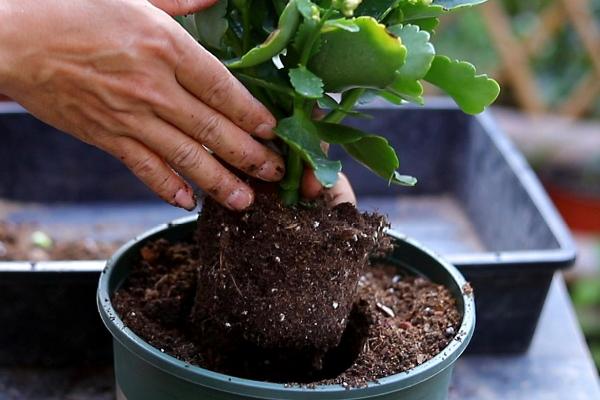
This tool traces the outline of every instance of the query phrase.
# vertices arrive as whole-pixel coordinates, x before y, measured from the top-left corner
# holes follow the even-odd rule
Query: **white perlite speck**
[[[339,303],[337,302],[333,302],[332,306],[333,306],[334,309],[337,309],[339,307]]]
[[[283,322],[285,319],[285,314],[281,313],[279,317],[280,317],[280,322]]]
[[[385,305],[380,303],[376,303],[377,307],[387,315],[392,318],[396,316],[395,315],[392,309]]]

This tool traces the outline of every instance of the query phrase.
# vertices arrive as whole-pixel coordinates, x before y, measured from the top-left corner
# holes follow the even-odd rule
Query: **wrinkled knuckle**
[[[147,156],[139,159],[134,162],[131,166],[132,171],[137,175],[144,178],[149,178],[153,177],[156,172],[156,169],[153,160],[151,156]]]
[[[139,45],[142,52],[147,55],[155,59],[167,60],[171,60],[175,59],[176,53],[175,41],[176,42],[175,36],[172,31],[171,24],[165,22],[167,21],[159,18],[153,25],[151,30],[148,30],[145,34]]]
[[[223,123],[221,118],[216,114],[210,114],[207,118],[203,119],[199,122],[195,128],[192,133],[194,138],[204,144],[210,145],[213,144],[217,144],[219,141],[220,134],[223,128]]]
[[[178,146],[177,146],[173,153],[172,158],[172,162],[181,169],[188,170],[199,166],[200,160],[200,153],[201,149],[200,146],[194,143],[184,143]]]
[[[231,99],[232,93],[234,89],[235,82],[231,76],[227,75],[224,77],[220,77],[216,78],[207,89],[205,94],[206,98],[206,101],[214,107],[219,108],[226,105]]]

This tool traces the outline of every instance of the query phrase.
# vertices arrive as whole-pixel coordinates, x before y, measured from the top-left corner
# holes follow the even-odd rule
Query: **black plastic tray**
[[[396,108],[376,103],[366,107],[376,118],[349,122],[367,130],[387,136],[399,151],[403,172],[419,177],[419,186],[409,189],[388,186],[352,161],[345,162],[345,170],[353,182],[363,209],[376,209],[389,215],[394,229],[417,239],[458,266],[472,284],[477,296],[477,329],[469,351],[479,353],[519,353],[528,348],[554,272],[571,264],[575,257],[575,249],[569,234],[529,166],[494,124],[489,114],[473,117],[467,116],[445,101],[433,101],[428,108]],[[6,218],[16,221],[35,221],[57,236],[89,235],[103,239],[128,239],[156,224],[181,216],[184,212],[156,202],[152,194],[114,159],[41,123],[14,104],[0,104],[0,197],[18,202]],[[92,362],[110,359],[109,343],[95,311],[94,294],[98,275],[104,264],[101,260],[93,262],[0,263],[0,364],[31,363],[58,364],[70,362],[75,358]],[[343,157],[339,149],[332,148],[333,156]]]

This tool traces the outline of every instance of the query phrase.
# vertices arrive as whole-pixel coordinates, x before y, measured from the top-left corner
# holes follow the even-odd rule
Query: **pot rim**
[[[142,339],[125,325],[113,307],[109,287],[110,277],[119,260],[134,245],[158,235],[175,226],[184,225],[196,222],[197,214],[178,219],[166,224],[162,224],[149,230],[124,244],[108,260],[100,276],[97,294],[97,303],[101,318],[115,340],[127,349],[148,363],[163,371],[195,384],[199,384],[216,390],[244,396],[259,396],[265,398],[279,399],[283,391],[289,398],[306,399],[309,394],[340,394],[340,399],[357,399],[385,394],[408,388],[434,376],[452,365],[465,350],[472,336],[475,326],[475,308],[473,295],[464,293],[463,287],[467,282],[458,270],[438,255],[422,246],[418,242],[390,229],[385,232],[395,239],[401,240],[418,249],[441,265],[452,278],[460,289],[463,300],[463,317],[457,335],[440,353],[424,363],[410,370],[379,379],[366,387],[348,389],[341,385],[320,385],[310,389],[300,386],[289,386],[284,384],[252,380],[227,375],[189,364],[159,350]]]

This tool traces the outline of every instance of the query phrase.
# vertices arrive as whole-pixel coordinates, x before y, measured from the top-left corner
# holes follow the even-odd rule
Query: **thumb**
[[[196,12],[210,7],[215,4],[219,0],[149,0],[153,5],[161,9],[167,13],[172,16],[179,16],[188,14]]]

